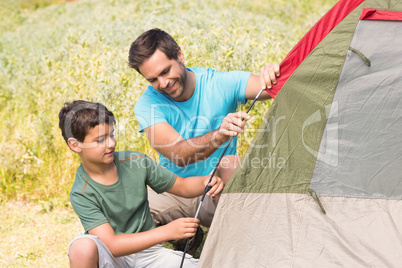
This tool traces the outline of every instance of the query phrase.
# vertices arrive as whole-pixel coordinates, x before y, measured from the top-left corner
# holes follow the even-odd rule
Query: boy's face
[[[141,73],[151,84],[154,89],[161,93],[168,95],[172,99],[176,101],[183,101],[185,86],[187,78],[187,74],[186,69],[183,63],[184,59],[180,51],[179,56],[179,60],[169,59],[163,51],[157,49],[152,56],[144,61],[139,68]]]
[[[114,135],[114,129],[113,125],[105,124],[100,124],[89,130],[83,142],[78,144],[81,150],[80,155],[83,162],[90,162],[94,164],[109,164],[113,162],[113,157],[116,145],[116,141]]]

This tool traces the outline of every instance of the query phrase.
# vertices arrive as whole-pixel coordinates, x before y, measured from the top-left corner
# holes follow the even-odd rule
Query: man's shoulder
[[[211,68],[199,67],[189,67],[187,68],[197,76],[208,76],[206,77],[212,76],[218,73],[222,73],[222,72]]]
[[[167,103],[170,101],[169,100],[165,95],[158,92],[151,86],[148,86],[148,87],[144,93],[140,96],[134,107],[135,111],[139,111],[143,108],[145,108],[149,109],[149,106],[153,104],[163,103]]]

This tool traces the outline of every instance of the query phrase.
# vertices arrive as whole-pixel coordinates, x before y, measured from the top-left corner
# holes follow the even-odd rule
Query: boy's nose
[[[108,138],[107,142],[107,146],[110,147],[115,147],[116,145],[116,141],[114,137],[109,137],[111,138]]]

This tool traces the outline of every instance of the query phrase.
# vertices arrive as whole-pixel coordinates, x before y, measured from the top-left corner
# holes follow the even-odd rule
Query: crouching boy
[[[81,235],[72,241],[69,248],[70,267],[179,267],[183,252],[177,252],[163,247],[162,242],[195,236],[199,221],[194,218],[181,218],[163,226],[155,227],[150,211],[147,198],[147,185],[158,193],[167,192],[184,197],[194,197],[202,195],[205,187],[209,180],[209,176],[182,178],[162,167],[144,154],[139,152],[127,151],[115,152],[116,142],[114,135],[114,126],[115,120],[113,114],[101,104],[78,100],[64,105],[59,114],[59,124],[62,134],[70,149],[79,155],[82,162],[77,171],[70,195],[71,203],[85,230],[85,234]],[[220,178],[214,177],[209,185],[211,188],[207,195],[216,196],[223,188],[223,183]],[[196,267],[198,261],[187,254],[183,267]]]

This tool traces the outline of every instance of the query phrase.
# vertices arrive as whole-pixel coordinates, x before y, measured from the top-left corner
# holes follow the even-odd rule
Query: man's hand
[[[266,89],[266,88],[270,89],[272,86],[272,84],[276,84],[277,82],[276,77],[280,76],[280,71],[279,64],[267,64],[261,68],[260,71],[260,76],[259,74],[261,89]]]
[[[215,137],[218,142],[218,145],[223,144],[221,143],[225,142],[230,139],[231,136],[236,136],[241,133],[243,133],[246,124],[244,120],[247,120],[251,118],[247,113],[243,112],[238,112],[234,113],[229,113],[223,120],[221,125],[217,131],[216,133],[216,137]]]
[[[170,237],[166,240],[175,240],[184,238],[193,237],[196,233],[197,228],[199,224],[199,220],[195,218],[180,218],[178,219],[173,221],[159,228],[165,228],[166,234]]]
[[[214,176],[209,184],[208,183],[210,176],[207,176],[207,177],[204,182],[204,185],[207,186],[207,183],[210,188],[210,189],[207,193],[208,196],[210,196],[214,197],[218,195],[223,190],[224,184],[223,180],[220,177]]]

